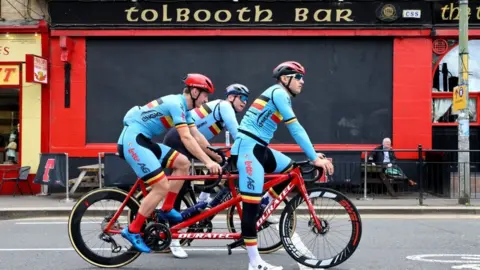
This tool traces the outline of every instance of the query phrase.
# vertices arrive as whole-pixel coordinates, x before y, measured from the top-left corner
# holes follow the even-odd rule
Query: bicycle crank
[[[159,223],[149,222],[144,231],[144,240],[146,245],[151,248],[151,250],[155,252],[159,252],[169,248],[172,238],[171,233],[169,229],[165,224]]]

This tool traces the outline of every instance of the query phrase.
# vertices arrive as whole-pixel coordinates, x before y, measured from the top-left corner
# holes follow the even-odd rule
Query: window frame
[[[443,99],[448,98],[453,100],[453,92],[433,92],[433,79],[435,72],[439,67],[439,65],[442,61],[445,56],[453,49],[459,45],[459,41],[455,40],[449,47],[447,51],[441,55],[437,55],[437,59],[433,67],[432,72],[432,86],[430,90],[432,94],[432,104],[435,99]],[[471,92],[469,87],[469,99],[476,98],[476,108],[477,108],[476,112],[477,118],[476,122],[470,122],[470,126],[480,126],[480,118],[479,108],[480,96],[480,92]],[[431,115],[430,119],[432,126],[458,126],[457,122],[441,123],[434,123]],[[467,41],[476,40],[480,41],[480,38],[468,38],[470,39]],[[448,43],[448,38],[447,41]]]

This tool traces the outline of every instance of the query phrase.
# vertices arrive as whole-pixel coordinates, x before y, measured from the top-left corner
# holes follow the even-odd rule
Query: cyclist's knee
[[[166,178],[161,181],[154,183],[156,184],[151,185],[151,192],[149,193],[152,193],[156,195],[165,196],[168,191],[169,187],[169,183],[167,179]]]
[[[186,156],[182,154],[179,154],[175,161],[173,165],[173,170],[176,171],[183,172],[184,174],[188,174],[188,171],[191,164],[190,163],[190,162]]]

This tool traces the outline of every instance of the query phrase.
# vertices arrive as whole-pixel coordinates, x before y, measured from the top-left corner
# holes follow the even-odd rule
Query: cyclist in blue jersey
[[[182,217],[173,207],[176,196],[175,192],[169,192],[169,183],[162,169],[171,168],[175,171],[171,174],[182,175],[188,174],[189,163],[186,157],[165,145],[152,142],[151,137],[160,135],[169,129],[174,127],[178,130],[181,140],[189,151],[206,165],[210,172],[216,174],[222,170],[219,164],[211,160],[197,143],[204,136],[198,132],[190,115],[189,110],[208,101],[208,95],[214,93],[214,86],[209,78],[200,74],[188,74],[184,80],[185,87],[182,94],[175,94],[167,95],[152,101],[143,106],[134,106],[126,114],[123,120],[124,127],[120,135],[117,145],[119,156],[127,161],[138,177],[145,181],[145,183],[151,186],[151,190],[141,203],[139,210],[133,222],[120,233],[138,250],[142,252],[151,252],[150,248],[145,244],[140,234],[141,228],[147,218],[152,213],[163,198],[165,198],[162,208],[157,211],[158,216],[173,223],[181,222]]]
[[[234,139],[237,134],[238,123],[236,117],[236,113],[242,112],[248,101],[249,90],[246,86],[239,84],[232,84],[226,88],[226,100],[220,99],[214,100],[204,104],[197,108],[193,109],[189,112],[198,130],[204,137],[203,144],[208,145],[208,141],[221,132],[225,126]],[[180,137],[178,131],[174,129],[170,129],[164,136],[163,144],[166,145],[184,155],[190,160],[194,157],[185,146]],[[186,258],[188,255],[181,246],[179,240],[177,239],[171,241],[170,249],[173,255],[178,258]],[[179,193],[185,181],[174,181],[170,186],[170,192]],[[208,192],[201,192],[199,199],[208,202],[209,196]],[[217,161],[221,162],[219,155]]]
[[[292,136],[315,166],[322,167],[328,174],[333,174],[333,165],[322,155],[317,154],[305,130],[298,121],[292,109],[290,97],[294,97],[302,91],[304,82],[305,68],[297,62],[288,61],[280,64],[273,69],[273,76],[278,82],[267,89],[254,101],[247,111],[240,124],[237,136],[231,150],[232,157],[236,162],[239,174],[239,186],[243,204],[243,217],[241,221],[242,236],[246,245],[249,258],[249,270],[278,270],[284,268],[280,266],[274,266],[262,260],[258,252],[257,243],[256,221],[263,188],[265,173],[284,173],[292,169],[293,161],[282,153],[268,147],[268,144],[273,137],[279,123],[283,121]]]

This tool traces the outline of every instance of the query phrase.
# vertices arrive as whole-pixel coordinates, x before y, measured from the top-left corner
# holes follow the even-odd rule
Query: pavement
[[[392,215],[380,215],[366,214],[362,216],[363,230],[359,246],[353,255],[345,263],[330,269],[343,270],[369,270],[373,269],[400,270],[419,270],[480,269],[480,237],[478,233],[479,215],[460,215],[444,214],[440,215],[426,214],[421,216],[400,214]],[[67,217],[43,217],[0,221],[0,269],[34,270],[99,269],[85,262],[73,249],[67,235]],[[142,255],[123,269],[134,269],[151,270],[156,269],[171,270],[186,269],[190,270],[217,269],[247,269],[247,252],[242,249],[235,249],[229,257],[225,248],[226,240],[205,241],[195,240],[190,247],[186,248],[189,255],[188,259],[176,259],[168,253]],[[274,253],[262,255],[263,260],[282,266],[286,270],[299,270],[312,269],[299,265],[281,249]],[[225,226],[222,216],[217,218],[215,226]],[[331,234],[330,242],[335,243],[338,237]],[[93,224],[86,223],[86,229],[95,228]],[[98,237],[95,242],[90,242],[90,247],[99,242]],[[320,248],[326,242],[318,242]],[[111,253],[106,249],[104,256]],[[98,250],[103,248],[97,244]]]
[[[480,214],[480,199],[471,199],[470,205],[459,205],[457,199],[445,199],[433,197],[428,197],[424,200],[423,205],[419,205],[418,199],[409,197],[396,199],[388,198],[377,198],[364,200],[360,194],[355,196],[349,196],[361,215],[366,214],[471,214],[475,215]],[[16,218],[38,217],[59,216],[68,216],[73,206],[79,198],[81,194],[75,196],[68,201],[65,201],[65,194],[54,194],[46,196],[14,196],[8,195],[0,196],[0,220]],[[277,209],[277,211],[282,211],[282,203]],[[100,208],[96,211],[102,211],[106,208]],[[303,208],[299,213],[307,209]]]

